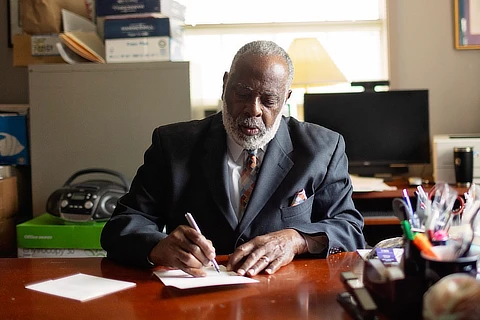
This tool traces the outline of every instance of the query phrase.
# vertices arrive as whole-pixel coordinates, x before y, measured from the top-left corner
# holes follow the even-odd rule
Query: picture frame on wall
[[[23,31],[21,26],[19,8],[19,0],[7,0],[7,15],[8,13],[7,19],[8,23],[7,27],[8,31],[8,47],[12,48],[13,46],[13,35],[17,34],[21,34]]]
[[[460,50],[469,49],[480,49],[480,0],[454,0],[454,14],[455,44],[455,48]]]

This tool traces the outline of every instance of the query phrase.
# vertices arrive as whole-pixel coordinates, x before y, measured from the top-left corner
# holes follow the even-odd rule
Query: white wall
[[[453,0],[386,0],[390,10],[389,18],[391,83],[392,87],[397,89],[426,88],[430,90],[431,118],[431,133],[459,133],[480,132],[480,50],[454,50]],[[28,103],[28,68],[12,67],[12,49],[7,46],[7,11],[6,1],[0,1],[0,103]]]
[[[443,133],[480,133],[480,50],[455,50],[454,45],[454,16],[453,1],[439,0],[387,0],[390,11],[389,20],[391,86],[396,89],[425,88],[430,90],[430,129],[431,135]]]

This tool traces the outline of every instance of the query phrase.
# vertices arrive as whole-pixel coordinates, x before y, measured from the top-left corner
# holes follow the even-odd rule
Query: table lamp
[[[292,87],[303,88],[307,91],[308,87],[330,85],[347,82],[347,79],[334,62],[330,56],[321,44],[316,38],[296,38],[291,44],[288,51],[293,63],[295,71]]]
[[[308,87],[312,87],[325,86],[348,82],[345,76],[336,65],[330,56],[321,44],[316,38],[296,38],[291,44],[287,52],[292,60],[294,67],[294,76],[292,84],[292,88],[304,88],[304,93],[308,93]],[[303,94],[300,102],[296,102],[296,111],[290,107],[289,113],[303,118]]]

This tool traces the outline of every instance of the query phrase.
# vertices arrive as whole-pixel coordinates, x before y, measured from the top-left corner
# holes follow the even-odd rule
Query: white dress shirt
[[[242,147],[235,143],[233,139],[229,136],[227,136],[228,156],[228,167],[230,179],[229,180],[229,193],[232,207],[237,217],[238,221],[242,220],[241,219],[240,204],[240,178],[244,165],[247,156],[247,152]],[[266,149],[266,147],[257,149],[257,162],[259,166],[261,166]]]
[[[241,220],[240,203],[240,176],[248,153],[230,137],[227,134],[228,160],[228,169],[230,178],[228,182],[229,193],[232,207],[239,221]],[[325,249],[328,244],[328,240],[326,236],[310,236],[299,233],[305,238],[309,252],[315,254],[320,254]],[[266,150],[268,145],[257,150],[257,160],[261,167]]]

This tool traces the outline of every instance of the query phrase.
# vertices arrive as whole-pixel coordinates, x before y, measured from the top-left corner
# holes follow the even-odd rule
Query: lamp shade
[[[347,79],[336,65],[319,41],[315,38],[298,38],[293,41],[288,50],[288,53],[292,60],[295,70],[292,87],[303,87],[328,85],[347,82]]]

